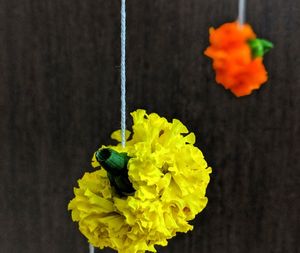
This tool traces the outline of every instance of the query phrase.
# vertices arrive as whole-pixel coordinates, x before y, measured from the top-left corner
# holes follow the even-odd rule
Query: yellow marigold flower
[[[100,169],[90,173],[85,173],[82,179],[78,180],[79,188],[74,188],[75,198],[68,204],[68,209],[72,211],[72,219],[79,223],[79,229],[88,239],[91,244],[98,248],[110,247],[121,253],[142,253],[146,251],[156,252],[154,245],[167,246],[167,240],[175,236],[177,232],[187,232],[193,228],[188,222],[204,209],[207,203],[206,189],[210,179],[211,168],[207,166],[202,153],[195,145],[195,133],[189,133],[188,129],[178,120],[174,119],[171,124],[164,118],[154,113],[148,115],[145,110],[138,110],[130,114],[133,118],[133,135],[127,142],[124,148],[119,144],[115,146],[103,147],[99,149],[108,148],[121,153],[126,153],[130,158],[127,165],[128,177],[134,189],[133,194],[120,195],[112,185],[105,169],[101,167],[94,154],[92,161],[92,166]],[[120,142],[121,136],[119,131],[115,131],[111,137]],[[126,137],[130,136],[129,130]]]

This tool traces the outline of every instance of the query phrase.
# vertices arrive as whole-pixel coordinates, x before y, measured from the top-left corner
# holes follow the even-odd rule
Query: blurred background
[[[197,137],[197,145],[203,152],[213,171],[207,193],[209,200],[207,208],[192,222],[195,226],[193,231],[171,240],[167,248],[158,248],[159,253],[270,253],[290,253],[299,252],[299,229],[300,135],[299,123],[300,109],[300,29],[300,1],[286,0],[261,1],[257,0],[248,1],[247,20],[253,27],[258,36],[271,40],[276,47],[264,58],[270,81],[252,95],[238,99],[215,82],[210,59],[202,54],[208,43],[208,29],[236,19],[238,10],[238,0],[154,0],[128,0],[127,82],[128,124],[130,128],[131,122],[129,112],[142,108],[170,119],[179,118]],[[90,164],[92,154],[101,144],[110,144],[110,134],[120,126],[120,0],[0,0],[0,181],[0,253],[42,253],[88,252],[88,243],[78,230],[77,224],[72,222],[67,206],[79,178],[87,171],[92,171]],[[107,250],[95,252],[113,252]]]

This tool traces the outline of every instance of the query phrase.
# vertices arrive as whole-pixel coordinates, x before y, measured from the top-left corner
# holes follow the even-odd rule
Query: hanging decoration
[[[110,247],[121,253],[139,253],[147,251],[156,252],[154,245],[167,246],[167,240],[175,236],[179,232],[187,232],[193,228],[189,223],[207,205],[206,189],[209,182],[211,170],[204,159],[202,152],[195,145],[195,135],[189,131],[179,120],[174,119],[171,123],[154,113],[148,115],[145,110],[138,110],[130,114],[133,118],[133,134],[126,143],[126,147],[122,147],[121,143],[115,146],[103,146],[93,155],[92,166],[97,169],[94,173],[87,173],[78,181],[79,187],[74,189],[75,197],[70,203],[68,207],[72,212],[72,219],[79,223],[79,229],[89,240],[92,245],[99,248]],[[113,139],[121,142],[121,134],[119,130],[112,134]],[[126,136],[130,137],[130,132],[126,131]]]
[[[78,223],[80,232],[88,239],[90,246],[90,253],[94,252],[94,246],[101,249],[109,247],[121,253],[142,253],[147,251],[156,252],[155,245],[166,246],[169,239],[175,236],[178,232],[186,233],[194,227],[188,223],[199,213],[204,209],[207,204],[206,189],[210,179],[211,168],[207,164],[201,151],[194,145],[196,140],[194,133],[190,133],[185,125],[175,118],[171,122],[155,113],[148,114],[145,110],[140,109],[131,113],[133,120],[132,133],[126,129],[126,22],[125,0],[122,0],[121,11],[121,130],[113,132],[111,136],[119,144],[103,146],[93,154],[92,165],[96,171],[89,173],[85,173],[83,177],[78,180],[78,187],[74,188],[74,197],[70,202],[67,209],[71,211],[72,220]]]
[[[216,82],[224,86],[225,89],[229,89],[232,93],[239,97],[251,94],[252,91],[260,88],[268,79],[267,72],[263,63],[263,57],[274,45],[268,40],[256,38],[256,35],[249,24],[244,24],[245,16],[245,0],[240,0],[239,9],[239,17],[237,22],[226,23],[215,29],[210,27],[210,46],[206,49],[204,53],[213,60],[213,67],[216,73]]]

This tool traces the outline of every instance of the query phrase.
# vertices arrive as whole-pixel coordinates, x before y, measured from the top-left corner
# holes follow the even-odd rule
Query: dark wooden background
[[[265,62],[271,78],[262,89],[250,96],[238,99],[215,83],[210,60],[202,55],[208,43],[208,27],[234,20],[237,15],[237,0],[128,0],[128,111],[143,108],[171,119],[175,117],[183,121],[198,137],[197,144],[203,151],[214,172],[208,190],[209,203],[205,211],[196,218],[194,231],[171,240],[168,247],[158,250],[162,253],[299,253],[299,234],[300,131],[299,127],[300,105],[300,1],[289,0],[249,1],[247,15],[257,34],[274,42],[277,47],[266,56]],[[90,171],[91,154],[102,144],[110,144],[109,134],[119,127],[119,73],[120,52],[119,23],[120,0],[0,0],[0,232],[0,253],[67,253],[88,252],[87,242],[72,222],[66,205],[73,196],[72,188],[85,171]]]

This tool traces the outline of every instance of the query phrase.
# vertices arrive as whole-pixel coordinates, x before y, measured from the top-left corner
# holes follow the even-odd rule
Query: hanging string
[[[126,143],[126,0],[121,0],[121,134],[122,146],[125,147]]]
[[[89,253],[94,253],[94,248],[92,244],[89,244]]]
[[[238,21],[240,25],[243,25],[245,23],[246,7],[246,0],[239,0],[239,6]]]

